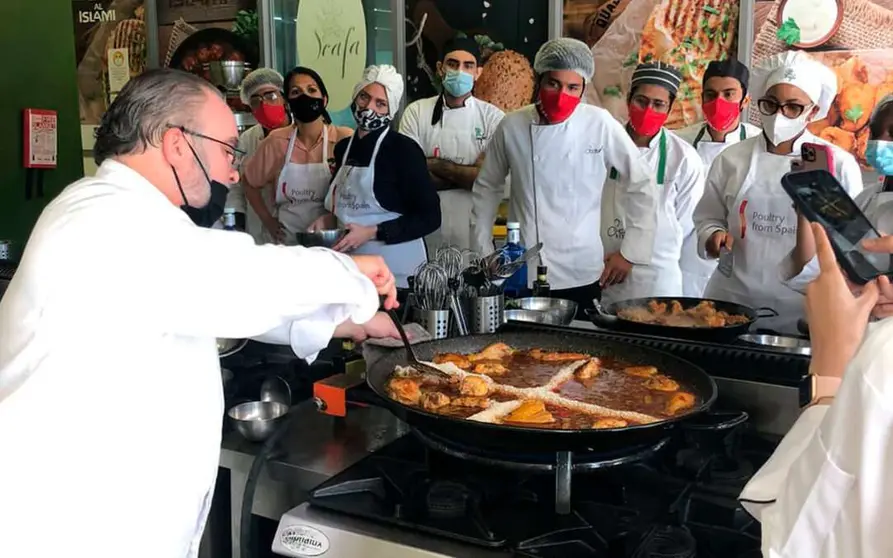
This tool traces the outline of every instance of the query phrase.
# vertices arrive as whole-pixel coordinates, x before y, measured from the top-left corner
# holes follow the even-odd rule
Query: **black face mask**
[[[195,159],[206,178],[210,187],[210,196],[209,201],[205,206],[198,208],[191,206],[188,201],[182,188],[176,169],[172,169],[184,203],[180,207],[198,227],[210,228],[221,218],[224,212],[229,190],[227,186],[215,180],[211,180],[204,166],[191,145],[189,147],[193,154]]]
[[[312,97],[307,95],[299,95],[299,96],[288,100],[290,110],[294,118],[301,123],[308,123],[313,122],[319,118],[323,113],[325,109],[323,98]]]

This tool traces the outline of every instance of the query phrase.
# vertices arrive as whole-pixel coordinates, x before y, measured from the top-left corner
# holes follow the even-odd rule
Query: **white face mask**
[[[776,146],[797,136],[806,129],[809,110],[805,110],[797,119],[790,119],[778,113],[768,116],[760,114],[763,129],[766,135],[775,147]]]

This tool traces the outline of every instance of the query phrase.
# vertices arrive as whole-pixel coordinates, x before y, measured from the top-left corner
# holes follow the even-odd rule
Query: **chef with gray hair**
[[[507,175],[512,175],[512,192],[509,205],[509,220],[521,223],[521,240],[529,247],[542,241],[541,262],[548,270],[553,296],[575,300],[581,310],[592,307],[592,299],[600,297],[601,287],[623,282],[634,264],[647,264],[651,261],[657,217],[657,190],[649,169],[621,124],[606,110],[579,102],[594,71],[593,56],[584,42],[568,38],[558,38],[544,44],[535,56],[534,69],[537,75],[535,103],[505,116],[492,139],[473,189],[476,248],[491,251],[493,225]],[[628,183],[620,201],[628,221],[625,237],[617,250],[606,254],[600,239],[601,200],[605,181],[611,167],[627,178]]]

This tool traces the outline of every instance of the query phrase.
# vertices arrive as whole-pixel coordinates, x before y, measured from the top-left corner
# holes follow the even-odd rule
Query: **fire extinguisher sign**
[[[56,168],[58,152],[57,128],[58,124],[56,111],[40,109],[24,109],[24,164],[25,168],[46,169]]]

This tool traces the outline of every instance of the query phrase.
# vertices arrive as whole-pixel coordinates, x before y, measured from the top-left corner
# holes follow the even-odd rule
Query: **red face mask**
[[[637,133],[644,136],[652,136],[658,133],[668,118],[668,113],[661,113],[656,111],[649,107],[644,109],[635,104],[630,104],[628,108],[631,128]]]
[[[569,118],[575,109],[581,102],[581,98],[570,95],[558,90],[552,89],[541,89],[539,93],[539,103],[540,109],[549,122],[553,124],[562,122]]]
[[[284,105],[272,105],[262,102],[259,106],[252,111],[252,113],[259,124],[264,128],[268,130],[273,130],[283,126],[287,123],[286,111]]]
[[[737,120],[740,114],[740,104],[718,98],[702,105],[703,113],[708,124],[715,130],[719,132],[727,132]]]

